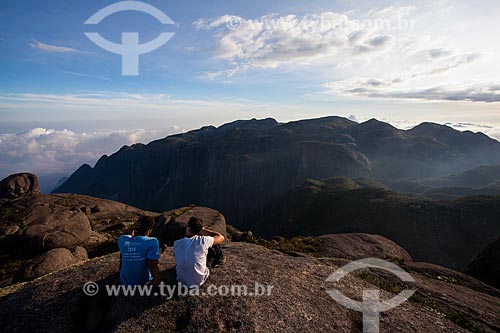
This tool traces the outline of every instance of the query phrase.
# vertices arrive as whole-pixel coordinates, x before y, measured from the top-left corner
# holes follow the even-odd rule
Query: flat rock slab
[[[360,297],[364,289],[375,289],[372,285],[354,275],[349,275],[335,285],[324,282],[338,267],[332,264],[309,256],[294,257],[259,246],[245,243],[231,243],[224,246],[227,264],[213,270],[208,281],[199,291],[206,292],[210,285],[221,286],[244,285],[252,291],[256,283],[273,286],[270,296],[187,296],[170,299],[160,296],[154,297],[111,297],[104,294],[105,284],[116,283],[118,276],[119,254],[114,254],[98,258],[22,285],[16,285],[0,290],[1,321],[4,330],[11,332],[24,332],[28,331],[47,332],[99,331],[106,332],[167,332],[171,331],[194,332],[322,332],[362,332],[361,314],[340,305],[326,294],[326,290],[337,288],[349,297]],[[466,331],[430,308],[411,302],[406,303],[381,315],[380,329],[386,332],[440,332],[461,333]],[[159,262],[166,283],[175,284],[174,261],[170,248],[166,250]],[[82,286],[88,281],[96,281],[100,287],[99,295],[91,297],[83,295]],[[393,294],[381,290],[382,299],[393,298]]]

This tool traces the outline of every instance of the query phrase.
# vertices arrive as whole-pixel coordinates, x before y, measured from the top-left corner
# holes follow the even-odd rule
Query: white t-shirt
[[[197,235],[190,238],[186,237],[174,242],[173,252],[176,260],[176,267],[177,281],[189,287],[194,286],[201,286],[207,279],[209,275],[209,270],[206,265],[206,261],[208,249],[213,246],[214,238],[210,236],[201,236]]]

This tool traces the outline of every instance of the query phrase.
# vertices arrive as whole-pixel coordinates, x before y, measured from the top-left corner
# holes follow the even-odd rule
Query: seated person
[[[176,262],[177,281],[189,287],[199,287],[206,281],[209,275],[209,267],[211,268],[217,264],[223,263],[223,258],[220,246],[224,241],[224,237],[219,233],[203,228],[202,220],[196,217],[191,217],[186,228],[186,235],[188,236],[174,242],[174,247],[173,251]]]
[[[133,229],[130,234],[123,234],[118,240],[118,244],[120,251],[120,280],[122,285],[143,285],[151,281],[155,285],[159,285],[161,281],[161,277],[158,266],[158,261],[160,257],[160,251],[158,239],[149,236],[153,229],[155,223],[153,218],[148,216],[141,216],[134,225]]]

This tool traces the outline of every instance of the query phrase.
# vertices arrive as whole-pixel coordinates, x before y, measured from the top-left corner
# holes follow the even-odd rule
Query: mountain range
[[[352,178],[369,177],[403,192],[411,192],[415,187],[422,191],[436,189],[428,183],[432,179],[436,185],[438,180],[482,166],[500,164],[500,143],[482,133],[460,132],[447,126],[430,123],[423,123],[409,130],[402,130],[375,119],[359,123],[344,118],[332,116],[322,118],[280,123],[273,119],[237,121],[217,127],[209,126],[185,133],[171,136],[150,143],[125,146],[111,156],[103,155],[94,167],[84,164],[53,192],[78,193],[120,201],[146,210],[161,211],[191,204],[196,204],[215,208],[223,213],[234,226],[251,229],[255,222],[265,215],[269,206],[308,179],[320,180],[339,176]],[[467,192],[469,188],[455,189],[443,193],[476,194]],[[500,167],[492,171],[497,175]]]

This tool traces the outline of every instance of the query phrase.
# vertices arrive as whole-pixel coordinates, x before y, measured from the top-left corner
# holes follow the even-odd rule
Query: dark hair
[[[192,234],[197,235],[201,232],[203,228],[203,224],[201,219],[193,216],[193,217],[190,218],[188,222],[188,225]]]
[[[141,216],[137,221],[138,225],[135,230],[138,234],[143,235],[149,230],[154,228],[155,222],[153,218],[149,216]]]

